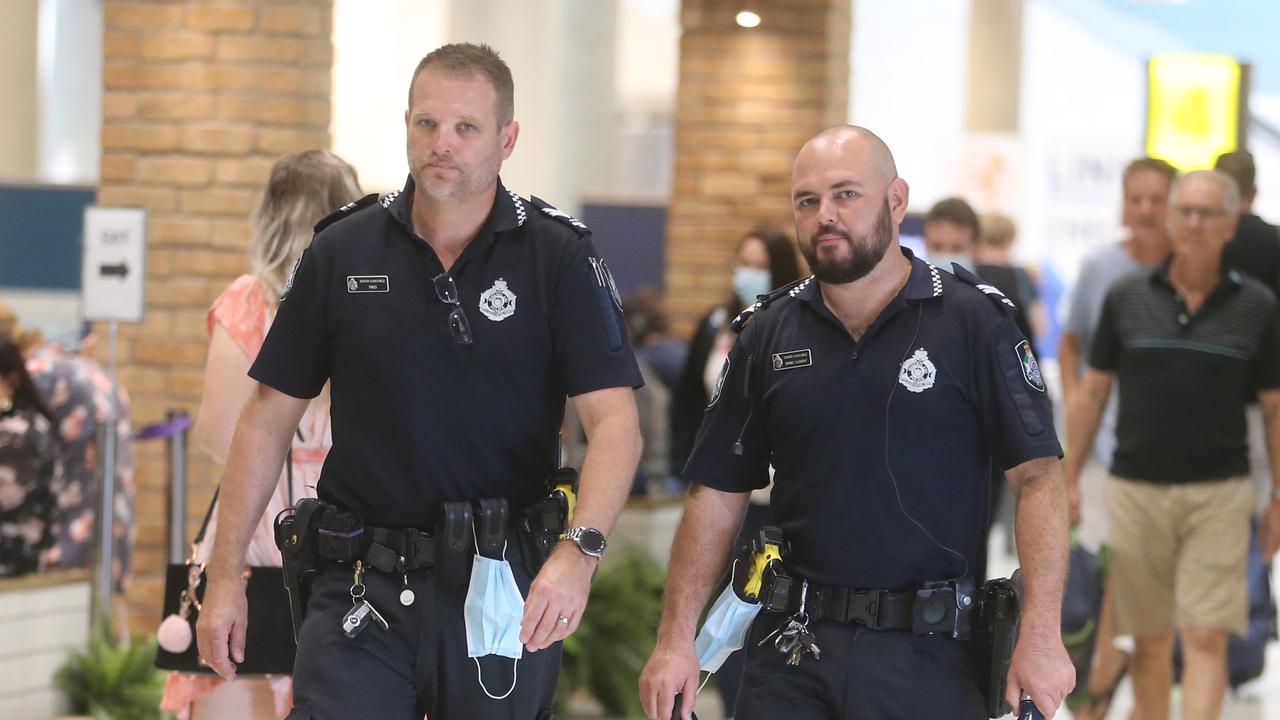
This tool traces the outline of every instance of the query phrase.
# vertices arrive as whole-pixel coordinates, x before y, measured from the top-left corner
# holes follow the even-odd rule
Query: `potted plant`
[[[645,718],[638,694],[638,678],[654,647],[665,582],[665,572],[658,564],[638,553],[628,551],[603,563],[593,583],[589,602],[577,631],[563,641],[563,659],[556,695],[556,712],[563,718],[571,697],[580,692],[588,693],[610,717]]]
[[[164,684],[164,674],[152,666],[156,650],[154,637],[133,636],[125,642],[116,642],[109,622],[103,622],[97,635],[91,641],[86,651],[72,654],[54,677],[55,685],[69,697],[72,713],[91,716],[97,720],[160,720],[164,715],[158,710]]]

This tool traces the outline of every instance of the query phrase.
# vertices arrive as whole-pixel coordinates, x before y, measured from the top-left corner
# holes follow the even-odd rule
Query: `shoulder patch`
[[[1014,312],[1018,310],[1017,306],[1002,292],[962,266],[953,264],[953,273],[955,277],[974,287],[984,294],[1005,312]]]
[[[747,307],[736,316],[731,324],[731,329],[736,333],[740,333],[752,316],[757,312],[765,309],[775,301],[784,296],[793,298],[808,286],[815,277],[810,276],[793,282],[776,289],[767,294],[758,297],[756,301]]]
[[[1023,378],[1031,388],[1041,393],[1046,393],[1046,388],[1039,365],[1031,349],[1029,341],[1024,339],[1015,345],[1015,349],[1022,371]]]
[[[537,209],[547,216],[573,228],[580,234],[585,235],[590,233],[589,228],[579,220],[547,203],[536,196],[531,196],[530,200]]]
[[[378,201],[378,194],[370,194],[358,200],[347,204],[320,220],[314,227],[314,232],[318,233],[330,225],[360,209],[373,204]]]

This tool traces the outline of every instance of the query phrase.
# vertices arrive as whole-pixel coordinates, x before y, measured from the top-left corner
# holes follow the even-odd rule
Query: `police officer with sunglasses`
[[[331,383],[334,443],[317,488],[319,498],[354,523],[326,531],[322,548],[349,543],[357,562],[331,563],[317,575],[299,635],[292,718],[510,719],[548,716],[559,669],[560,642],[577,628],[587,601],[591,578],[632,481],[641,446],[632,389],[641,384],[611,277],[583,224],[539,200],[524,200],[497,178],[518,137],[510,70],[494,51],[483,45],[453,44],[426,55],[413,74],[405,118],[410,174],[402,191],[367,197],[323,220],[286,286],[278,314],[250,373],[260,384],[240,418],[225,475],[208,590],[197,629],[202,658],[224,678],[233,678],[244,653],[246,610],[241,572],[247,542],[279,473],[290,436],[309,399]],[[543,562],[518,541],[517,512],[546,496],[545,481],[559,465],[558,438],[566,397],[572,399],[589,441],[571,525]],[[477,551],[469,580],[448,584],[433,574],[428,549],[440,553],[444,539],[430,536],[443,504],[461,501],[491,508],[503,499],[510,510],[508,528],[475,525]],[[490,531],[502,538],[485,550]]]

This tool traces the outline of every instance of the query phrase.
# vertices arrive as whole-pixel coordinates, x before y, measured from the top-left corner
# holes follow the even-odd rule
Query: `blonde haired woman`
[[[274,166],[262,199],[251,218],[252,236],[248,253],[252,272],[236,279],[214,302],[207,316],[209,346],[202,399],[193,431],[194,442],[218,464],[224,464],[239,413],[257,385],[246,373],[260,349],[294,265],[312,239],[312,227],[325,216],[362,195],[353,167],[326,150],[312,150],[281,158]],[[227,683],[214,676],[170,672],[161,709],[175,713],[180,720],[200,720],[204,718],[279,718],[287,715],[293,702],[290,677],[243,678]],[[291,449],[292,498],[312,496],[325,457],[332,443],[328,413],[328,392],[317,397],[304,414]],[[245,561],[247,565],[280,565],[280,555],[273,542],[272,520],[290,502],[286,476],[283,470],[278,486],[253,535]],[[193,560],[206,562],[217,530],[215,514]]]

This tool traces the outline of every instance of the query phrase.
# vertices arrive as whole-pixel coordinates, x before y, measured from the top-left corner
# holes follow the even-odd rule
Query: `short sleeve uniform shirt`
[[[567,397],[607,388],[639,386],[640,376],[624,329],[616,289],[583,224],[538,201],[524,201],[499,183],[492,209],[480,231],[449,270],[474,337],[469,347],[456,341],[448,320],[453,306],[439,298],[433,279],[445,271],[432,249],[413,232],[410,211],[414,188],[411,177],[403,191],[378,199],[371,195],[324,223],[290,277],[274,323],[250,372],[251,377],[289,395],[309,399],[331,381],[333,443],[317,487],[320,499],[361,513],[367,524],[390,527],[429,527],[441,501],[506,497],[514,511],[541,495],[544,479],[558,466],[557,439]]]
[[[770,463],[775,469],[772,506],[790,546],[789,567],[812,582],[853,588],[905,589],[978,572],[982,561],[993,462],[1005,470],[1036,458],[1061,455],[1037,364],[998,291],[959,268],[971,281],[963,281],[903,252],[912,261],[908,282],[857,342],[825,305],[817,281],[806,281],[752,316],[733,349],[709,407],[685,475],[693,481],[723,491],[746,492],[766,485]]]

